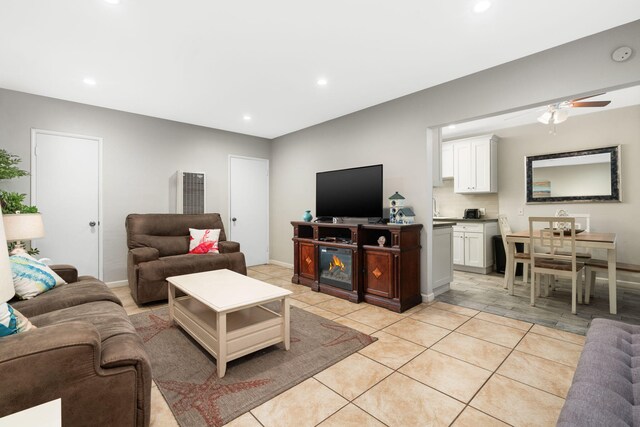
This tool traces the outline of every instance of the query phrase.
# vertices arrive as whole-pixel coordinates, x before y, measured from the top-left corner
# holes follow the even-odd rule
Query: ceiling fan
[[[590,108],[597,107],[604,107],[610,104],[611,101],[582,101],[586,99],[598,96],[605,94],[603,93],[593,95],[548,105],[544,113],[538,117],[538,121],[544,124],[558,124],[564,122],[568,117],[568,108],[582,108],[586,107]]]

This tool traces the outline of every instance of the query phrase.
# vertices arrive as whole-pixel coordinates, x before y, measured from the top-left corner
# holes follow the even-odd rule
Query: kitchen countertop
[[[448,220],[444,221],[438,221],[436,222],[434,218],[433,228],[438,228],[451,227],[456,225],[457,223],[457,221],[452,221]]]
[[[499,220],[496,218],[491,218],[483,217],[479,219],[468,219],[452,217],[433,217],[434,226],[436,222],[440,223],[447,222],[452,222],[456,223],[461,222],[473,222],[478,223],[478,222],[482,223],[489,222],[496,222]]]

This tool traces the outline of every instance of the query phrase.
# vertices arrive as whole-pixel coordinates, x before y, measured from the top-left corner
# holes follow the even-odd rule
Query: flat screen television
[[[383,218],[383,164],[316,173],[316,217],[346,217],[369,218]]]

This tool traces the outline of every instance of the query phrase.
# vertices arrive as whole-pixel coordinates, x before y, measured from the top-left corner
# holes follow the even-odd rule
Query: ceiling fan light
[[[567,120],[568,116],[568,111],[566,110],[559,110],[557,111],[556,111],[553,118],[553,122],[554,124],[558,124],[563,122]]]
[[[548,111],[547,111],[540,116],[539,116],[537,120],[541,123],[545,124],[549,124],[552,118],[553,114],[552,112]]]

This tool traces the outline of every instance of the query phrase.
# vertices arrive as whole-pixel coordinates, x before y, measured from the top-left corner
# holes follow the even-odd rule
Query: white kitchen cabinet
[[[498,138],[493,135],[482,136],[460,140],[450,141],[453,147],[453,163],[454,191],[457,193],[490,193],[497,192],[497,144]]]
[[[449,284],[453,279],[453,274],[452,249],[453,251],[452,227],[433,227],[433,246],[434,250],[433,257],[433,288],[435,288]]]
[[[497,222],[459,222],[453,229],[453,259],[454,269],[457,270],[486,274],[492,271],[494,262],[492,243],[492,237],[498,234]]]
[[[454,165],[453,142],[443,142],[441,148],[441,171],[443,179],[452,179],[454,176]]]

